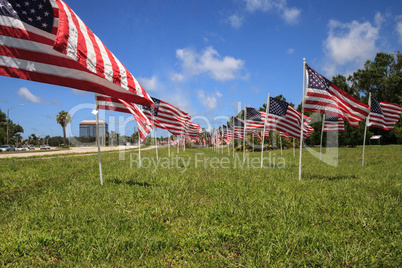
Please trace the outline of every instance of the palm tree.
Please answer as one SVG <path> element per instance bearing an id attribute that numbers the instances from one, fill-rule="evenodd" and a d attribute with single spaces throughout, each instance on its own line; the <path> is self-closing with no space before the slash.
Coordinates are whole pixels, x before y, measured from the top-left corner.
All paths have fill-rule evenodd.
<path id="1" fill-rule="evenodd" d="M 63 142 L 65 146 L 66 144 L 66 133 L 65 129 L 67 125 L 67 124 L 71 122 L 71 115 L 67 112 L 63 110 L 57 115 L 56 119 L 57 123 L 61 125 L 63 129 Z"/>

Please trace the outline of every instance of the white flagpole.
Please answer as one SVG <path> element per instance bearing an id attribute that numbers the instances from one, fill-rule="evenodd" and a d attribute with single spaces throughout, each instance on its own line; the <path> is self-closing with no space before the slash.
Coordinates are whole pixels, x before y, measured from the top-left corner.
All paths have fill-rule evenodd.
<path id="1" fill-rule="evenodd" d="M 96 123 L 96 141 L 98 149 L 98 156 L 99 166 L 100 180 L 100 184 L 103 185 L 103 177 L 101 161 L 101 156 L 99 140 L 99 122 L 97 106 L 97 100 L 96 98 L 97 94 L 95 94 L 95 105 Z"/>
<path id="2" fill-rule="evenodd" d="M 247 108 L 245 104 L 244 113 L 244 131 L 243 135 L 244 133 L 243 138 L 243 163 L 245 160 L 245 148 L 246 132 L 246 110 Z"/>
<path id="3" fill-rule="evenodd" d="M 261 158 L 261 169 L 263 166 L 263 158 L 264 144 L 266 129 L 266 127 L 268 116 L 270 101 L 270 94 L 268 93 L 266 109 L 266 116 L 264 122 L 263 134 L 262 139 Z"/>
<path id="4" fill-rule="evenodd" d="M 233 130 L 233 135 L 232 133 L 233 138 L 232 142 L 233 140 L 232 150 L 233 148 L 233 159 L 234 157 L 235 143 L 235 136 L 234 138 L 235 134 L 234 132 L 235 132 L 234 120 L 233 122 L 233 126 L 232 124 Z"/>
<path id="5" fill-rule="evenodd" d="M 230 142 L 228 143 L 228 156 L 230 156 Z M 228 132 L 227 132 L 228 133 Z M 229 140 L 230 141 L 230 140 Z"/>
<path id="6" fill-rule="evenodd" d="M 293 136 L 293 153 L 295 159 L 295 140 Z"/>
<path id="7" fill-rule="evenodd" d="M 255 143 L 254 132 L 252 137 L 253 145 L 253 153 L 254 151 Z"/>
<path id="8" fill-rule="evenodd" d="M 322 128 L 321 133 L 320 148 L 320 160 L 321 162 L 322 148 L 323 135 L 324 131 L 325 117 L 325 114 L 323 114 L 322 119 Z"/>
<path id="9" fill-rule="evenodd" d="M 223 138 L 224 137 L 223 124 L 222 126 L 222 155 L 224 152 L 224 142 L 225 142 Z"/>
<path id="10" fill-rule="evenodd" d="M 138 153 L 139 159 L 138 157 L 139 161 L 139 167 L 141 167 L 141 139 L 139 133 L 139 125 L 137 121 L 138 131 Z"/>
<path id="11" fill-rule="evenodd" d="M 170 159 L 170 135 L 168 132 L 168 155 Z"/>
<path id="12" fill-rule="evenodd" d="M 306 76 L 306 68 L 305 66 L 306 62 L 304 57 L 303 60 L 303 87 L 302 106 L 302 117 L 301 124 L 300 143 L 299 164 L 299 181 L 301 180 L 301 176 L 302 166 L 301 167 L 302 161 L 302 154 L 303 140 L 304 122 L 304 106 L 305 98 Z"/>
<path id="13" fill-rule="evenodd" d="M 157 131 L 155 126 L 154 131 L 154 136 L 155 144 L 156 148 L 155 146 L 156 152 L 156 158 L 158 162 L 158 153 L 157 138 L 157 134 L 156 133 Z"/>
<path id="14" fill-rule="evenodd" d="M 282 137 L 280 135 L 280 143 L 281 153 L 281 157 L 282 155 Z"/>
<path id="15" fill-rule="evenodd" d="M 367 131 L 367 127 L 369 123 L 369 119 L 370 113 L 366 118 L 365 128 L 364 137 L 363 145 L 362 160 L 362 166 L 364 166 L 364 159 L 365 149 L 366 137 Z M 368 103 L 370 108 L 371 108 L 371 93 L 369 93 L 369 99 Z"/>

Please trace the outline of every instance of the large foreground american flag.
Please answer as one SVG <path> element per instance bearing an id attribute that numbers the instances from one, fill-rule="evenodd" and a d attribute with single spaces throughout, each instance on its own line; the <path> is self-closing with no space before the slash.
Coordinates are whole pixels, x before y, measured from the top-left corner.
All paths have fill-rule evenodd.
<path id="1" fill-rule="evenodd" d="M 135 78 L 123 65 L 106 47 L 101 41 L 62 0 L 0 0 L 0 75 L 57 85 L 64 86 L 111 96 L 129 102 L 153 106 L 152 100 Z"/>
<path id="2" fill-rule="evenodd" d="M 399 119 L 402 113 L 402 106 L 392 103 L 382 102 L 372 97 L 371 100 L 371 111 L 369 117 L 369 126 L 379 128 L 386 130 L 393 130 L 394 126 Z"/>
<path id="3" fill-rule="evenodd" d="M 359 122 L 364 120 L 369 113 L 369 106 L 361 102 L 340 89 L 326 78 L 317 72 L 306 63 L 307 81 L 307 89 L 304 110 L 306 112 L 317 112 L 326 114 L 330 114 L 348 121 L 351 126 L 359 127 Z"/>

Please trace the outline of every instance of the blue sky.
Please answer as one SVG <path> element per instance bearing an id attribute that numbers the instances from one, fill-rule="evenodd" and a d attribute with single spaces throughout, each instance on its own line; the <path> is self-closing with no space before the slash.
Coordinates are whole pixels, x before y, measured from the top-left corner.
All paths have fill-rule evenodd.
<path id="1" fill-rule="evenodd" d="M 392 53 L 402 48 L 402 2 L 398 0 L 321 1 L 317 0 L 294 1 L 278 0 L 174 0 L 170 1 L 142 0 L 120 0 L 116 1 L 96 0 L 64 0 L 139 81 L 150 95 L 168 102 L 189 113 L 203 127 L 208 127 L 207 118 L 213 128 L 226 122 L 223 118 L 237 114 L 239 107 L 248 106 L 258 108 L 266 101 L 268 92 L 273 96 L 283 94 L 288 101 L 298 104 L 302 99 L 303 57 L 315 69 L 330 79 L 335 75 L 340 74 L 347 76 L 364 65 L 365 61 L 374 59 L 377 52 Z M 0 109 L 4 112 L 18 104 L 25 104 L 11 109 L 10 116 L 14 123 L 20 122 L 24 129 L 23 138 L 34 133 L 41 137 L 62 135 L 62 128 L 56 122 L 55 117 L 63 109 L 73 114 L 72 135 L 78 136 L 78 127 L 81 120 L 93 119 L 94 94 L 67 88 L 0 76 Z M 130 115 L 112 112 L 102 112 L 101 117 L 109 123 L 109 130 L 115 130 L 131 136 L 135 125 Z M 165 134 L 158 131 L 158 136 Z"/>

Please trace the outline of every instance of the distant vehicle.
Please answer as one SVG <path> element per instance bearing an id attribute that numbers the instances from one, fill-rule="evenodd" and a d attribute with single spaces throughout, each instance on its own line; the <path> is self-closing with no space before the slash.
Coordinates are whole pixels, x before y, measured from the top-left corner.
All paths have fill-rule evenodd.
<path id="1" fill-rule="evenodd" d="M 33 145 L 28 145 L 28 149 L 31 150 L 35 150 L 35 146 Z"/>
<path id="2" fill-rule="evenodd" d="M 49 149 L 50 151 L 50 146 L 48 145 L 41 145 L 40 148 L 40 150 L 45 150 Z"/>
<path id="3" fill-rule="evenodd" d="M 24 147 L 20 145 L 20 147 L 19 145 L 16 149 L 16 151 L 25 151 L 26 149 L 24 145 Z"/>
<path id="4" fill-rule="evenodd" d="M 15 147 L 14 147 L 10 145 L 2 145 L 1 147 L 0 145 L 0 149 L 2 152 L 11 151 L 15 151 Z"/>

